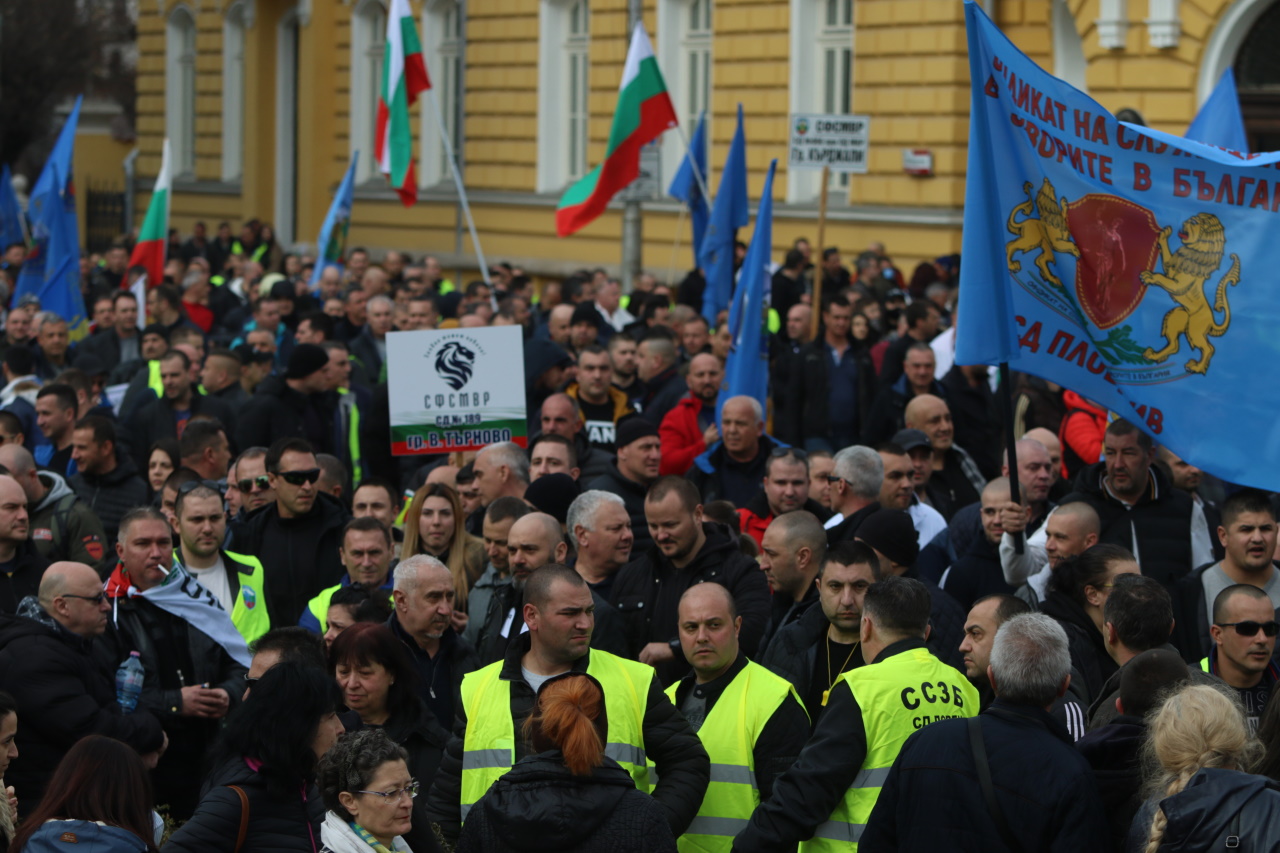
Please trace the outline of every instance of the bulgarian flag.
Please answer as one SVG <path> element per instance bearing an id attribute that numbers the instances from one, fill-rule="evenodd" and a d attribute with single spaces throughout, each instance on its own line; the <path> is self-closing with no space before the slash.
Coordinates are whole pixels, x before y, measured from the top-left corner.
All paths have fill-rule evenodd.
<path id="1" fill-rule="evenodd" d="M 129 261 L 129 266 L 141 265 L 147 268 L 147 278 L 153 287 L 163 282 L 163 272 L 166 260 L 171 185 L 169 140 L 163 140 L 161 167 L 139 236 Z"/>
<path id="2" fill-rule="evenodd" d="M 677 125 L 676 115 L 643 24 L 637 22 L 624 65 L 618 103 L 610 130 L 604 162 L 571 186 L 560 199 L 556 214 L 557 233 L 561 238 L 570 235 L 588 224 L 601 214 L 612 197 L 638 177 L 641 147 L 655 139 L 666 130 Z"/>
<path id="3" fill-rule="evenodd" d="M 386 175 L 406 207 L 412 206 L 417 200 L 409 110 L 420 93 L 431 87 L 408 0 L 390 0 L 381 92 L 377 108 L 375 152 L 379 170 Z"/>

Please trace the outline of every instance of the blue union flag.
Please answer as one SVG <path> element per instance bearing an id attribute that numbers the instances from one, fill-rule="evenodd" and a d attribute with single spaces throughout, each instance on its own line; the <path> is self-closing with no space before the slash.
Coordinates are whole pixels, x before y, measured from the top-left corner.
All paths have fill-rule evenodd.
<path id="1" fill-rule="evenodd" d="M 1280 153 L 1250 155 L 1119 122 L 1094 100 L 1036 66 L 1001 33 L 971 0 L 966 0 L 972 101 L 956 363 L 975 364 L 1002 362 L 1065 386 L 1134 421 L 1182 457 L 1229 481 L 1280 491 L 1280 386 L 1258 379 L 1280 361 L 1280 296 L 1274 283 L 1280 250 L 1274 235 L 1280 224 Z"/>

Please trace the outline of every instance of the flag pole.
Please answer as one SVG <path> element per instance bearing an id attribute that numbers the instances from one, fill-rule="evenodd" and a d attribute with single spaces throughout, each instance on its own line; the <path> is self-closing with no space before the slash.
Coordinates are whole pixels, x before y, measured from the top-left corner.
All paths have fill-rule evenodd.
<path id="1" fill-rule="evenodd" d="M 1020 485 L 1018 475 L 1013 400 L 1009 366 L 1007 360 L 999 363 L 999 382 L 1001 389 L 1001 399 L 1004 417 L 1004 438 L 1006 443 L 1009 477 L 1010 501 L 1021 506 Z M 1024 554 L 1025 529 L 1011 534 L 1015 554 Z"/>
<path id="2" fill-rule="evenodd" d="M 689 164 L 705 201 L 709 209 L 712 204 L 712 198 L 709 192 L 706 181 L 697 164 L 697 159 L 693 154 L 689 140 L 686 135 L 683 126 L 677 123 L 676 128 L 679 136 L 684 146 Z"/>
<path id="3" fill-rule="evenodd" d="M 482 278 L 488 287 L 490 284 L 489 270 L 478 237 L 467 197 L 453 149 L 446 126 L 435 88 L 431 87 L 426 91 L 437 119 L 437 125 L 447 158 L 478 261 Z"/>

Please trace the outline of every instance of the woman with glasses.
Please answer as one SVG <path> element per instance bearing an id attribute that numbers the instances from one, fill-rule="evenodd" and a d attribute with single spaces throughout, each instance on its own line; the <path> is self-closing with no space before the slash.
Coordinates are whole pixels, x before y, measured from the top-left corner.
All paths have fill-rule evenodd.
<path id="1" fill-rule="evenodd" d="M 181 465 L 178 441 L 173 438 L 161 438 L 151 445 L 147 461 L 147 479 L 149 490 L 149 497 L 154 503 L 158 501 L 165 482 Z"/>
<path id="2" fill-rule="evenodd" d="M 527 755 L 490 787 L 468 812 L 455 853 L 502 853 L 534 849 L 578 853 L 673 853 L 678 850 L 662 809 L 652 797 L 639 791 L 626 771 L 604 753 L 608 728 L 602 687 L 591 675 L 575 673 L 552 678 L 541 685 L 534 712 L 526 719 L 524 736 L 532 741 L 536 754 Z"/>
<path id="3" fill-rule="evenodd" d="M 420 791 L 420 783 L 410 774 L 407 752 L 378 729 L 365 729 L 344 735 L 321 763 L 319 778 L 321 792 L 327 811 L 321 832 L 324 853 L 411 853 L 404 837 L 411 830 L 414 802 Z"/>
<path id="4" fill-rule="evenodd" d="M 349 627 L 335 638 L 330 650 L 330 665 L 346 707 L 357 714 L 362 728 L 380 729 L 392 741 L 405 750 L 409 768 L 414 778 L 429 789 L 450 735 L 417 695 L 418 675 L 404 647 L 385 624 L 359 623 Z M 432 844 L 425 798 L 415 804 L 414 826 L 407 839 L 411 847 L 419 851 L 428 850 Z M 443 683 L 421 686 L 430 691 L 450 690 L 453 686 Z"/>
<path id="5" fill-rule="evenodd" d="M 454 580 L 455 600 L 453 610 L 453 627 L 461 632 L 466 626 L 467 594 L 484 570 L 486 558 L 483 542 L 465 530 L 465 518 L 457 491 L 442 483 L 427 483 L 416 492 L 405 514 L 404 537 L 400 557 L 401 561 L 421 553 L 437 558 L 449 568 Z"/>
<path id="6" fill-rule="evenodd" d="M 324 809 L 316 783 L 318 761 L 345 731 L 337 715 L 339 694 L 328 674 L 313 665 L 288 662 L 274 665 L 253 684 L 244 701 L 229 715 L 225 728 L 209 759 L 213 770 L 206 781 L 205 794 L 192 818 L 173 834 L 166 845 L 166 853 L 318 853 Z"/>

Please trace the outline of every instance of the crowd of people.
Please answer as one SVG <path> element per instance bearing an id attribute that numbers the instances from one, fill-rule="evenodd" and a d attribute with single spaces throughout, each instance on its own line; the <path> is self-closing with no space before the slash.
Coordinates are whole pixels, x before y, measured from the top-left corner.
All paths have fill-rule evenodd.
<path id="1" fill-rule="evenodd" d="M 954 363 L 959 256 L 919 264 L 908 280 L 878 243 L 846 269 L 839 251 L 796 240 L 771 277 L 769 399 L 729 395 L 723 373 L 732 342 L 723 315 L 706 320 L 700 271 L 671 286 L 641 275 L 628 295 L 601 269 L 538 282 L 503 263 L 467 284 L 450 281 L 435 258 L 355 249 L 311 283 L 314 259 L 283 251 L 263 222 L 171 237 L 165 275 L 137 304 L 125 243 L 85 262 L 83 286 L 93 333 L 73 344 L 67 321 L 25 296 L 6 307 L 0 350 L 0 668 L 0 839 L 14 853 L 93 843 L 96 849 L 187 853 L 480 851 L 1199 850 L 1280 844 L 1280 700 L 1275 702 L 1280 603 L 1275 496 L 1217 480 L 1089 399 L 1031 376 L 1013 377 L 1013 447 L 1006 447 L 991 368 Z M 497 326 L 521 328 L 529 435 L 464 454 L 390 455 L 386 337 L 399 331 Z M 14 280 L 21 246 L 6 250 L 0 274 Z"/>

